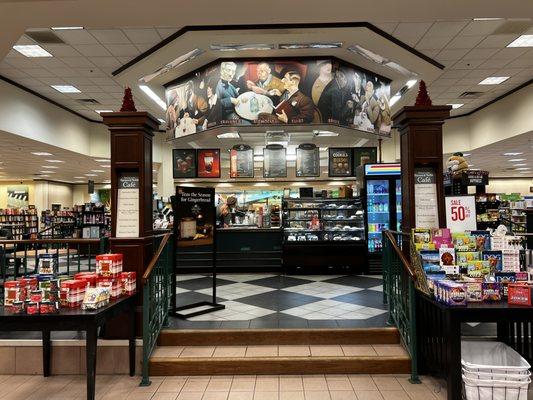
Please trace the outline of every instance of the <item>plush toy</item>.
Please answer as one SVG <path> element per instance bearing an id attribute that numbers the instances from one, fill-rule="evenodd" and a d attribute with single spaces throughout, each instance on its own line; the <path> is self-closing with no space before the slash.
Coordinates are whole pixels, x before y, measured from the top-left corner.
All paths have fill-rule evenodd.
<path id="1" fill-rule="evenodd" d="M 449 171 L 453 173 L 457 173 L 466 170 L 468 170 L 469 166 L 468 163 L 465 158 L 464 158 L 462 153 L 458 152 L 459 153 L 454 153 L 447 161 L 447 167 Z"/>

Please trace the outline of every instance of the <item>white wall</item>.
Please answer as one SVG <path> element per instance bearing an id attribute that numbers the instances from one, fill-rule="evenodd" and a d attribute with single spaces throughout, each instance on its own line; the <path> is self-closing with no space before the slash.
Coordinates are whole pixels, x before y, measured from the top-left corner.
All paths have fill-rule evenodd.
<path id="1" fill-rule="evenodd" d="M 508 194 L 513 193 L 519 193 L 522 195 L 532 195 L 533 193 L 530 192 L 530 187 L 533 187 L 533 179 L 529 178 L 519 178 L 515 179 L 509 178 L 502 178 L 498 179 L 489 177 L 489 184 L 486 188 L 487 193 L 504 193 Z"/>
<path id="2" fill-rule="evenodd" d="M 38 211 L 40 212 L 44 210 L 51 209 L 51 204 L 61 204 L 62 208 L 66 207 L 71 208 L 73 205 L 73 185 L 44 181 L 34 181 L 35 191 L 35 204 Z"/>

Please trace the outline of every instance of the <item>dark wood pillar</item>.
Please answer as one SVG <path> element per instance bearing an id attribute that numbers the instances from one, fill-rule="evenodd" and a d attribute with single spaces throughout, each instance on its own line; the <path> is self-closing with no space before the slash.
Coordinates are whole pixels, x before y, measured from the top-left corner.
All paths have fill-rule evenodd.
<path id="1" fill-rule="evenodd" d="M 415 217 L 414 174 L 415 168 L 424 167 L 429 167 L 435 172 L 437 193 L 439 227 L 446 227 L 444 202 L 443 169 L 442 133 L 442 126 L 445 120 L 450 115 L 451 106 L 405 106 L 393 116 L 394 125 L 398 130 L 400 134 L 402 181 L 402 232 L 411 233 L 411 228 L 415 228 Z"/>
<path id="2" fill-rule="evenodd" d="M 111 252 L 123 254 L 123 270 L 128 271 L 135 271 L 137 275 L 137 289 L 140 290 L 140 280 L 153 254 L 153 219 L 152 146 L 153 132 L 158 129 L 159 122 L 147 112 L 116 112 L 112 113 L 102 113 L 103 121 L 110 131 L 111 147 L 111 192 L 112 236 L 110 240 Z M 116 237 L 117 231 L 117 214 L 118 180 L 124 174 L 133 174 L 139 178 L 139 218 L 138 237 Z M 117 337 L 126 336 L 128 324 L 112 324 L 111 328 L 106 330 L 106 337 Z M 142 298 L 137 313 L 139 318 L 142 309 Z"/>

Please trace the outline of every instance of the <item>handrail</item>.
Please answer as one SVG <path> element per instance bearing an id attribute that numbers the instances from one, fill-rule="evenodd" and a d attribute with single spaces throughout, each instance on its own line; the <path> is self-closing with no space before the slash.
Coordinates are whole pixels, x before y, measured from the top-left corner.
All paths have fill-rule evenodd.
<path id="1" fill-rule="evenodd" d="M 95 244 L 100 243 L 101 239 L 90 239 L 69 238 L 65 239 L 29 239 L 17 240 L 11 239 L 13 240 L 0 240 L 0 245 L 7 244 L 5 245 L 14 244 L 90 244 L 94 243 Z"/>
<path id="2" fill-rule="evenodd" d="M 389 230 L 385 230 L 383 233 L 385 234 L 393 247 L 394 251 L 396 252 L 402 263 L 404 267 L 413 281 L 417 281 L 417 276 L 412 268 L 410 263 L 406 258 L 401 249 L 398 247 L 397 242 L 393 235 L 394 234 L 410 237 L 407 233 Z"/>
<path id="3" fill-rule="evenodd" d="M 142 277 L 142 286 L 144 286 L 149 278 L 151 274 L 153 269 L 161 255 L 168 241 L 172 235 L 171 233 L 165 233 L 167 234 L 163 234 L 163 238 L 156 253 L 155 253 L 150 262 Z M 159 236 L 154 236 L 157 237 L 162 235 L 157 235 Z"/>

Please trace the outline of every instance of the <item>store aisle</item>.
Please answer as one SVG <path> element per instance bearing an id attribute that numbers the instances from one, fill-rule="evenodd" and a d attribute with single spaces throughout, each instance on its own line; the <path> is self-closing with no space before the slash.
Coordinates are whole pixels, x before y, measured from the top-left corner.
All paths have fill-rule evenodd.
<path id="1" fill-rule="evenodd" d="M 98 400 L 251 400 L 419 400 L 437 400 L 446 399 L 446 389 L 441 382 L 429 377 L 421 377 L 423 383 L 418 385 L 410 385 L 407 375 L 295 375 L 228 376 L 151 377 L 152 385 L 147 387 L 139 387 L 140 377 L 101 375 L 97 377 L 96 392 Z M 0 376 L 0 398 L 15 400 L 59 399 L 66 400 L 83 398 L 85 391 L 85 381 L 83 376 L 53 376 L 46 378 L 39 376 Z"/>
<path id="2" fill-rule="evenodd" d="M 171 327 L 204 329 L 209 328 L 330 328 L 380 327 L 386 326 L 387 310 L 382 301 L 382 276 L 338 275 L 284 275 L 272 274 L 219 274 L 217 278 L 217 301 L 225 305 L 226 309 L 182 320 L 172 317 Z M 177 279 L 177 306 L 211 300 L 212 278 L 204 275 L 179 275 Z"/>

